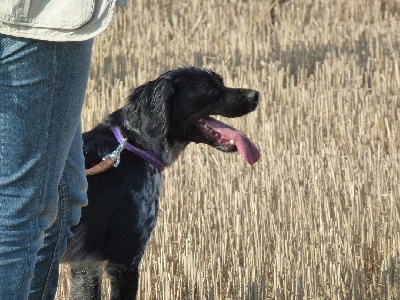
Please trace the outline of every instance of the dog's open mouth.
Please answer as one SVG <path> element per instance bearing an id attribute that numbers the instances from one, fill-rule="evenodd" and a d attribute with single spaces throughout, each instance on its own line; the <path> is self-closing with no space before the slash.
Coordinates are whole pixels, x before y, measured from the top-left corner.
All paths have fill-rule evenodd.
<path id="1" fill-rule="evenodd" d="M 198 122 L 198 126 L 202 133 L 207 137 L 215 141 L 226 151 L 238 151 L 245 161 L 252 165 L 259 160 L 260 156 L 260 152 L 257 148 L 244 133 L 230 126 L 211 117 L 207 116 L 199 119 Z"/>

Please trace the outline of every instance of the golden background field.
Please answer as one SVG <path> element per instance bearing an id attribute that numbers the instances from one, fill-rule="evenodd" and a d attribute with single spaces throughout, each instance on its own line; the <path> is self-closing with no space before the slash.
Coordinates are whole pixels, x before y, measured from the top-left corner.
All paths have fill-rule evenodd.
<path id="1" fill-rule="evenodd" d="M 110 28 L 96 38 L 83 121 L 85 130 L 91 128 L 107 114 L 122 105 L 129 89 L 153 79 L 166 70 L 183 65 L 195 65 L 210 68 L 222 75 L 227 86 L 252 88 L 260 91 L 261 101 L 258 110 L 243 118 L 225 121 L 247 133 L 260 149 L 262 158 L 251 168 L 236 154 L 225 154 L 204 145 L 190 145 L 173 167 L 165 171 L 158 223 L 142 263 L 139 299 L 400 299 L 400 102 L 399 98 L 400 88 L 400 3 L 396 0 L 292 0 L 270 11 L 276 1 L 258 0 L 203 0 L 183 1 L 139 0 L 128 2 L 129 8 L 118 10 Z M 58 298 L 67 300 L 70 286 L 68 267 L 63 265 Z M 109 294 L 106 282 L 103 293 Z"/>

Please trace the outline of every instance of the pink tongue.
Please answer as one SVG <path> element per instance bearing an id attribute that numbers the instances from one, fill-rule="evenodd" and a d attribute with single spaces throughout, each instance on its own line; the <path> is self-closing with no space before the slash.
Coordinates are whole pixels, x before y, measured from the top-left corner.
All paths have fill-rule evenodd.
<path id="1" fill-rule="evenodd" d="M 251 165 L 258 161 L 260 157 L 260 152 L 256 147 L 244 133 L 236 129 L 213 118 L 209 117 L 207 118 L 203 118 L 203 120 L 207 126 L 211 128 L 216 132 L 220 134 L 223 138 L 234 141 L 239 153 L 240 153 L 244 160 L 245 160 Z"/>

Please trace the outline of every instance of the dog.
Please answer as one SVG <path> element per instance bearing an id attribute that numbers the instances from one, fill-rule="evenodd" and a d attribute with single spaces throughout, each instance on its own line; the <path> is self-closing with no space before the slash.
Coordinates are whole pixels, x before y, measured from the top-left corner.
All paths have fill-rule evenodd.
<path id="1" fill-rule="evenodd" d="M 177 68 L 166 72 L 156 79 L 131 90 L 124 106 L 108 115 L 103 121 L 91 130 L 83 134 L 83 150 L 87 169 L 102 169 L 103 158 L 119 165 L 88 176 L 88 206 L 83 208 L 80 223 L 72 228 L 74 235 L 69 241 L 63 262 L 70 262 L 73 288 L 72 293 L 73 299 L 101 299 L 101 287 L 102 271 L 104 267 L 110 279 L 112 299 L 136 299 L 139 280 L 139 266 L 146 247 L 156 223 L 161 185 L 161 171 L 172 164 L 190 142 L 207 144 L 226 153 L 238 151 L 249 164 L 254 164 L 260 157 L 259 151 L 244 133 L 215 119 L 209 115 L 218 115 L 230 118 L 242 116 L 254 110 L 258 106 L 259 94 L 256 90 L 225 87 L 222 77 L 210 70 L 192 66 Z"/>

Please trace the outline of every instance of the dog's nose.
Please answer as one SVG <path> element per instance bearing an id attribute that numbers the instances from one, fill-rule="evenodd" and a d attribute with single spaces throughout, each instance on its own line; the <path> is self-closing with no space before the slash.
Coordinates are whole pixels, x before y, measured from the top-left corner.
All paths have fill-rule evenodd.
<path id="1" fill-rule="evenodd" d="M 259 92 L 254 90 L 248 90 L 246 93 L 246 97 L 248 98 L 251 103 L 256 105 L 258 104 L 259 96 Z"/>

